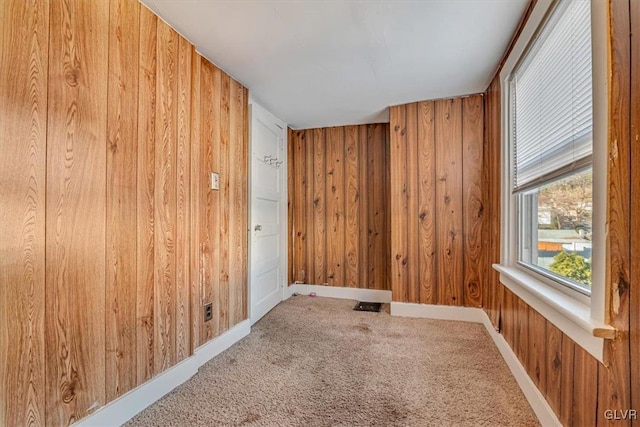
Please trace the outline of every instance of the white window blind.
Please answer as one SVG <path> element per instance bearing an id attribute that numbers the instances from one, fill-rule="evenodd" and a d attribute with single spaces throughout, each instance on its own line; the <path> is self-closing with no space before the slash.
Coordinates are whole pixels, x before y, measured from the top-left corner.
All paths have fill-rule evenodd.
<path id="1" fill-rule="evenodd" d="M 590 0 L 567 0 L 560 2 L 511 78 L 512 120 L 515 177 L 514 192 L 524 191 L 569 174 L 591 164 L 592 146 L 592 68 Z"/>

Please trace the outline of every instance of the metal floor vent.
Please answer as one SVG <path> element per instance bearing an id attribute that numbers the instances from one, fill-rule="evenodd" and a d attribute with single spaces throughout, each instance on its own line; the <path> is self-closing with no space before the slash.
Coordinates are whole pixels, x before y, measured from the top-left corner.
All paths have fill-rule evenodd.
<path id="1" fill-rule="evenodd" d="M 380 312 L 382 303 L 372 302 L 357 302 L 353 310 L 359 311 L 376 312 Z"/>

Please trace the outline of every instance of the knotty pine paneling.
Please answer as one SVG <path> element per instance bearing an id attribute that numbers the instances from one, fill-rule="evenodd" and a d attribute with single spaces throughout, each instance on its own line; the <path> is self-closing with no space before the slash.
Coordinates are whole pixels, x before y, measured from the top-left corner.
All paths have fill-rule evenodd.
<path id="1" fill-rule="evenodd" d="M 67 425 L 87 415 L 91 407 L 105 404 L 105 332 L 106 232 L 107 110 L 109 2 L 76 1 L 51 2 L 50 20 L 47 151 L 46 272 L 45 325 L 46 349 L 46 424 Z"/>
<path id="2" fill-rule="evenodd" d="M 388 125 L 384 124 L 364 125 L 300 130 L 289 130 L 289 194 L 290 282 L 296 281 L 313 284 L 378 289 L 388 289 L 388 244 L 387 153 Z"/>
<path id="3" fill-rule="evenodd" d="M 345 265 L 347 261 L 345 255 L 345 224 L 346 220 L 345 213 L 345 174 L 346 152 L 344 142 L 345 128 L 339 127 L 327 128 L 327 134 L 325 139 L 327 160 L 326 168 L 327 210 L 327 280 L 329 285 L 345 286 Z M 309 200 L 306 182 L 307 176 L 303 168 L 302 175 L 305 190 L 303 193 L 307 201 Z M 305 217 L 300 223 L 298 227 L 305 227 L 308 231 L 309 227 Z M 301 143 L 306 147 L 303 134 Z M 296 164 L 302 163 L 296 159 Z"/>
<path id="4" fill-rule="evenodd" d="M 500 326 L 505 338 L 511 328 L 515 327 L 514 342 L 510 345 L 563 424 L 567 426 L 606 425 L 627 426 L 633 423 L 630 419 L 606 420 L 605 410 L 623 411 L 637 408 L 640 403 L 640 394 L 636 392 L 639 379 L 638 361 L 640 357 L 638 322 L 640 315 L 640 299 L 632 283 L 638 275 L 638 246 L 632 236 L 637 235 L 640 222 L 634 206 L 638 203 L 637 190 L 640 186 L 640 169 L 637 165 L 638 147 L 634 142 L 638 139 L 640 99 L 637 68 L 630 61 L 638 61 L 640 48 L 639 31 L 629 31 L 640 24 L 634 18 L 640 11 L 638 2 L 615 1 L 609 3 L 609 66 L 608 211 L 607 218 L 608 224 L 606 266 L 607 312 L 611 323 L 619 330 L 617 339 L 605 341 L 604 363 L 600 363 L 547 320 L 545 329 L 541 327 L 543 317 L 515 295 L 514 314 L 508 315 L 509 301 L 494 272 L 490 274 L 484 288 L 483 304 L 495 326 Z M 499 173 L 492 172 L 500 169 L 500 84 L 496 76 L 487 90 L 485 125 L 489 167 L 488 204 L 491 218 L 488 269 L 499 257 L 499 221 Z M 544 342 L 545 351 L 540 353 L 540 347 Z"/>
<path id="5" fill-rule="evenodd" d="M 21 424 L 42 425 L 45 419 L 45 215 L 48 72 L 49 22 L 49 2 L 41 1 L 33 4 L 20 0 L 0 1 L 0 106 L 0 203 L 0 426 Z"/>
<path id="6" fill-rule="evenodd" d="M 419 271 L 419 285 L 418 294 L 419 302 L 423 304 L 433 304 L 436 300 L 434 292 L 436 280 L 436 251 L 435 228 L 436 224 L 435 191 L 436 180 L 435 167 L 435 104 L 430 102 L 420 102 L 418 106 L 417 130 L 418 164 L 422 166 L 418 168 L 418 215 L 419 225 L 418 229 Z"/>
<path id="7" fill-rule="evenodd" d="M 0 220 L 2 235 L 0 242 L 0 425 L 69 425 L 192 355 L 195 348 L 247 318 L 247 144 L 248 138 L 247 89 L 196 54 L 193 46 L 136 0 L 29 2 L 9 0 L 0 2 L 0 95 L 3 99 L 0 144 L 3 153 Z M 220 172 L 221 192 L 208 190 L 209 173 Z M 214 320 L 204 323 L 202 315 L 203 303 L 214 302 Z"/>
<path id="8" fill-rule="evenodd" d="M 485 214 L 484 171 L 484 107 L 482 94 L 469 97 L 421 102 L 391 107 L 390 116 L 390 149 L 391 279 L 394 301 L 431 304 L 481 306 L 482 302 L 482 284 L 485 260 L 481 250 L 488 220 Z"/>
<path id="9" fill-rule="evenodd" d="M 409 301 L 408 254 L 407 231 L 409 224 L 406 167 L 408 159 L 407 154 L 406 121 L 406 108 L 402 106 L 390 107 L 390 165 L 390 209 L 391 223 L 390 236 L 391 266 L 390 283 L 394 301 Z"/>

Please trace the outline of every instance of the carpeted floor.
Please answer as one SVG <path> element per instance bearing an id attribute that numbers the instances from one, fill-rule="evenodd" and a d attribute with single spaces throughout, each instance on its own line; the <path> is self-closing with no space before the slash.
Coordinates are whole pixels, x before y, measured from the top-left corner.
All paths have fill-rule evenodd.
<path id="1" fill-rule="evenodd" d="M 390 317 L 388 313 L 352 312 L 355 301 L 297 296 L 279 305 L 254 326 L 249 336 L 202 367 L 197 375 L 131 420 L 127 426 L 205 426 L 226 425 L 259 426 L 525 426 L 539 425 L 535 416 L 499 353 L 482 325 L 459 322 Z"/>

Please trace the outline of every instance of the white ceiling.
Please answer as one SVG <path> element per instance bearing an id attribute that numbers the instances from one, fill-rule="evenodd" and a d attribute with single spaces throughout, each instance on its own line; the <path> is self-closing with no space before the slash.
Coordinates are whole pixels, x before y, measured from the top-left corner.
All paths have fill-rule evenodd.
<path id="1" fill-rule="evenodd" d="M 195 45 L 199 52 L 248 87 L 253 98 L 295 129 L 388 121 L 388 106 L 423 100 L 457 96 L 481 92 L 485 90 L 529 0 L 316 1 L 304 0 L 142 0 Z"/>

